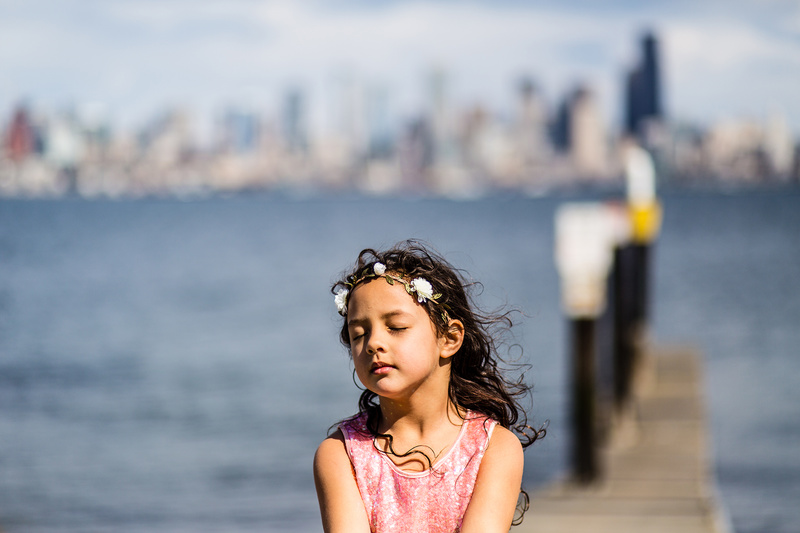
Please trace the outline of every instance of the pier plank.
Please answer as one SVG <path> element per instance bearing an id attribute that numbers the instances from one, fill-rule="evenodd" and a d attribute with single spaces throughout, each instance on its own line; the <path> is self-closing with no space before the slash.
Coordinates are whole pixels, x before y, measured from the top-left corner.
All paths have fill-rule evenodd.
<path id="1" fill-rule="evenodd" d="M 684 533 L 730 533 L 729 523 L 715 499 L 713 469 L 709 461 L 707 428 L 700 354 L 691 348 L 657 348 L 648 351 L 638 371 L 631 405 L 613 421 L 607 444 L 601 452 L 602 474 L 599 481 L 589 486 L 576 484 L 567 479 L 556 482 L 534 493 L 524 523 L 511 529 L 513 533 L 611 532 L 661 533 L 674 531 Z"/>

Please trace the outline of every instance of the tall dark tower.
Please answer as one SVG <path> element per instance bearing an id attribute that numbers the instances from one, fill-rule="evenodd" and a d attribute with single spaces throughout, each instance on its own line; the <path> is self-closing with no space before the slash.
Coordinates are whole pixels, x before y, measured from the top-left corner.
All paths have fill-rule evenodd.
<path id="1" fill-rule="evenodd" d="M 652 117 L 658 119 L 662 118 L 662 113 L 660 97 L 660 82 L 658 52 L 658 43 L 656 38 L 651 32 L 644 36 L 642 43 L 643 49 L 643 60 L 641 68 L 642 73 L 643 95 L 643 113 L 645 117 Z"/>
<path id="2" fill-rule="evenodd" d="M 625 88 L 625 132 L 634 136 L 638 134 L 639 128 L 639 123 L 643 114 L 643 92 L 641 89 L 642 85 L 642 70 L 640 66 L 637 66 L 628 73 Z"/>
<path id="3" fill-rule="evenodd" d="M 645 120 L 659 120 L 663 118 L 661 100 L 660 71 L 658 53 L 658 41 L 653 33 L 647 33 L 642 40 L 642 55 L 639 63 L 628 74 L 626 81 L 625 106 L 625 129 L 627 133 L 640 137 L 643 133 L 643 128 Z"/>

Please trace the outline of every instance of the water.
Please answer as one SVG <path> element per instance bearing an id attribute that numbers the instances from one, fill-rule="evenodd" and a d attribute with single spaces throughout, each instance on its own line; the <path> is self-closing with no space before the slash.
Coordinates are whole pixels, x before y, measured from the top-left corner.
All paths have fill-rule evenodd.
<path id="1" fill-rule="evenodd" d="M 535 385 L 533 419 L 551 421 L 548 437 L 528 450 L 525 483 L 531 489 L 561 474 L 565 467 L 565 333 L 552 254 L 553 213 L 563 199 L 493 199 L 470 202 L 435 200 L 307 199 L 250 196 L 188 202 L 153 200 L 132 202 L 0 201 L 0 524 L 7 533 L 139 531 L 321 531 L 309 462 L 330 424 L 354 411 L 357 394 L 345 352 L 337 343 L 338 318 L 328 287 L 363 246 L 384 246 L 407 237 L 426 239 L 485 285 L 481 299 L 489 308 L 507 302 L 526 314 L 516 333 Z M 795 384 L 800 373 L 800 295 L 796 281 L 800 259 L 800 195 L 796 189 L 736 195 L 672 193 L 665 196 L 666 224 L 656 251 L 654 329 L 656 340 L 692 342 L 704 349 L 719 485 L 739 532 L 800 530 L 795 501 L 800 501 L 799 400 Z"/>
<path id="2" fill-rule="evenodd" d="M 706 352 L 706 378 L 719 485 L 737 532 L 800 532 L 800 446 L 800 380 L 800 195 L 796 189 L 790 192 L 716 196 L 677 195 L 666 200 L 669 221 L 659 246 L 656 325 L 659 336 L 665 340 L 682 339 L 696 343 Z"/>

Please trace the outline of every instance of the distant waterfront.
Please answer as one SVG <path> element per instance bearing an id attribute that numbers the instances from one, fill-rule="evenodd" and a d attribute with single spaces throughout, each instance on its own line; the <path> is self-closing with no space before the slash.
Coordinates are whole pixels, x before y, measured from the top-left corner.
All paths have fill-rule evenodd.
<path id="1" fill-rule="evenodd" d="M 526 313 L 517 334 L 535 386 L 533 421 L 551 420 L 548 438 L 527 451 L 526 485 L 535 488 L 563 472 L 567 442 L 564 402 L 565 333 L 552 257 L 554 209 L 564 200 L 603 196 L 607 193 L 572 193 L 557 197 L 525 198 L 511 195 L 478 200 L 330 198 L 242 195 L 195 200 L 0 200 L 0 491 L 0 524 L 7 533 L 110 531 L 320 531 L 309 460 L 330 424 L 354 411 L 357 394 L 345 353 L 336 340 L 337 318 L 328 285 L 362 247 L 384 245 L 409 236 L 427 239 L 486 286 L 482 298 L 490 307 L 505 301 Z M 735 192 L 673 190 L 664 194 L 665 226 L 655 251 L 653 333 L 656 341 L 696 343 L 704 353 L 720 491 L 739 533 L 791 533 L 800 529 L 800 460 L 795 444 L 800 436 L 800 398 L 797 394 L 800 296 L 796 281 L 800 252 L 800 188 L 779 187 Z"/>

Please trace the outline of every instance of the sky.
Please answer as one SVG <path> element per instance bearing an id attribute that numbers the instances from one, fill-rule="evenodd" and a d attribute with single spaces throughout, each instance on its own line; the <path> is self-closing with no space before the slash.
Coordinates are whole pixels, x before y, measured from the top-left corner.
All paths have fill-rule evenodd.
<path id="1" fill-rule="evenodd" d="M 513 113 L 520 78 L 532 79 L 551 108 L 580 83 L 594 90 L 610 130 L 620 128 L 623 76 L 638 60 L 639 39 L 648 28 L 659 37 L 666 114 L 673 120 L 706 126 L 723 120 L 762 119 L 782 113 L 796 137 L 800 131 L 800 0 L 564 0 L 558 1 L 482 0 L 463 1 L 319 0 L 269 1 L 239 0 L 0 0 L 0 118 L 4 123 L 18 102 L 43 110 L 77 109 L 83 114 L 104 116 L 121 127 L 137 127 L 168 108 L 178 106 L 208 118 L 231 106 L 251 108 L 277 117 L 286 92 L 297 86 L 307 95 L 313 121 L 321 128 L 330 123 L 337 87 L 346 82 L 368 90 L 383 91 L 398 118 L 410 117 L 426 109 L 428 76 L 437 68 L 445 74 L 447 100 L 453 107 L 479 105 L 499 114 Z"/>

